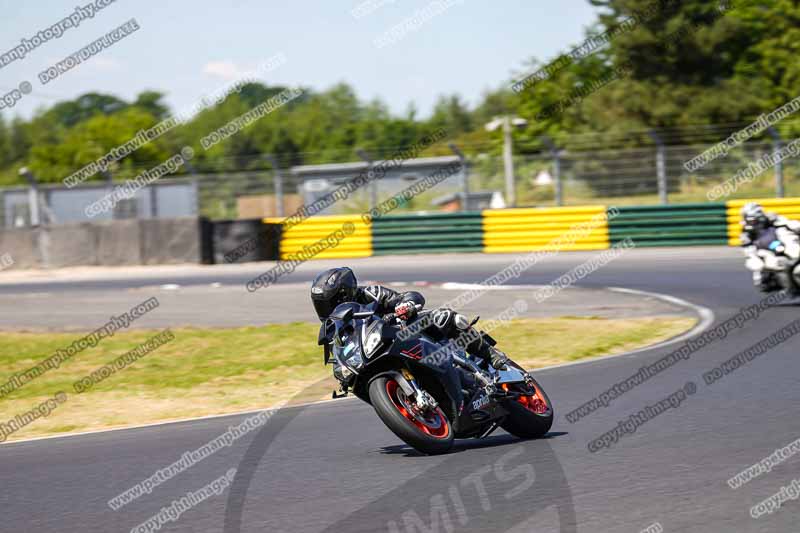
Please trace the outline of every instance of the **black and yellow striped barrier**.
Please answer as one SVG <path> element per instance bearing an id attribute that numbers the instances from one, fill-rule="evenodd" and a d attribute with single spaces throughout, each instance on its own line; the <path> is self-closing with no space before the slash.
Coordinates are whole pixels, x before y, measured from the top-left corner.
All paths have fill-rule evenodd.
<path id="1" fill-rule="evenodd" d="M 280 247 L 280 259 L 289 259 L 291 255 L 304 258 L 349 258 L 368 257 L 372 255 L 372 231 L 370 226 L 363 221 L 359 215 L 312 216 L 288 229 L 284 227 L 281 238 Z M 284 219 L 276 218 L 265 218 L 264 223 L 280 223 Z"/>
<path id="2" fill-rule="evenodd" d="M 579 207 L 498 209 L 483 211 L 483 252 L 488 253 L 509 253 L 542 250 L 599 250 L 609 248 L 609 236 L 606 207 L 602 206 L 583 206 Z"/>
<path id="3" fill-rule="evenodd" d="M 279 257 L 354 258 L 381 255 L 448 252 L 519 253 L 542 250 L 565 251 L 606 249 L 629 238 L 639 247 L 722 245 L 739 246 L 741 207 L 747 202 L 758 201 L 765 209 L 800 221 L 800 198 L 731 200 L 725 203 L 707 203 L 616 207 L 590 206 L 541 208 L 494 209 L 471 213 L 406 214 L 385 216 L 367 223 L 358 215 L 317 216 L 311 217 L 282 232 Z M 344 228 L 352 230 L 334 244 L 329 236 Z M 283 219 L 269 218 L 264 223 L 280 223 Z M 331 245 L 323 246 L 318 243 L 327 239 Z"/>
<path id="4" fill-rule="evenodd" d="M 611 244 L 615 244 L 629 238 L 638 247 L 698 246 L 709 245 L 725 245 L 728 241 L 725 203 L 697 203 L 689 204 L 634 206 L 617 207 L 614 216 L 609 215 L 609 228 Z"/>

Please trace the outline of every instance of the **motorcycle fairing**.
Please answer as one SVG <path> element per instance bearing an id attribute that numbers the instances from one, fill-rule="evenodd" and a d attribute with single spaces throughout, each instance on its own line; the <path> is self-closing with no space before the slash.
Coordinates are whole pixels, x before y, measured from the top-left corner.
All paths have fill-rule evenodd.
<path id="1" fill-rule="evenodd" d="M 392 355 L 405 358 L 408 366 L 413 374 L 417 368 L 433 372 L 443 387 L 444 391 L 452 402 L 452 412 L 457 413 L 463 404 L 462 384 L 459 375 L 454 366 L 452 357 L 447 351 L 442 349 L 442 345 L 432 341 L 423 336 L 416 336 L 404 341 L 395 340 L 390 349 L 384 356 Z"/>

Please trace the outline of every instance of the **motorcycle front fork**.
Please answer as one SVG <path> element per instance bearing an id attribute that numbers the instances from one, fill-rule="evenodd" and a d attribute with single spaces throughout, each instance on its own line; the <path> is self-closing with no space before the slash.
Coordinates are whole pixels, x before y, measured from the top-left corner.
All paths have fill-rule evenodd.
<path id="1" fill-rule="evenodd" d="M 405 377 L 406 384 L 400 383 L 401 387 L 408 396 L 413 398 L 418 409 L 423 412 L 431 411 L 437 408 L 438 404 L 431 394 L 419 387 L 413 375 L 406 369 L 404 368 L 400 371 L 404 379 Z M 410 390 L 406 390 L 406 386 L 410 388 Z"/>

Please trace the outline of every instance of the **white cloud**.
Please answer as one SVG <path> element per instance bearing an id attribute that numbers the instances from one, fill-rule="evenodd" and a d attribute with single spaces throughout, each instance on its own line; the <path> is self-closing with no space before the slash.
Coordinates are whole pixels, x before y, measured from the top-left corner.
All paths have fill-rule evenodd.
<path id="1" fill-rule="evenodd" d="M 97 56 L 91 59 L 90 64 L 98 70 L 105 71 L 117 71 L 121 70 L 122 65 L 116 60 L 111 58 Z"/>
<path id="2" fill-rule="evenodd" d="M 216 61 L 207 63 L 203 68 L 203 73 L 213 76 L 221 78 L 228 81 L 240 78 L 249 71 L 245 68 L 241 68 L 231 61 Z"/>

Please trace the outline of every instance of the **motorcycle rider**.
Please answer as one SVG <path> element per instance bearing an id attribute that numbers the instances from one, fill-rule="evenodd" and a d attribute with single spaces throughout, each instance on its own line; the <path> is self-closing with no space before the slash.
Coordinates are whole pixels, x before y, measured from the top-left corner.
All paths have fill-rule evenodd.
<path id="1" fill-rule="evenodd" d="M 393 313 L 402 321 L 406 323 L 413 320 L 424 306 L 426 300 L 419 292 L 413 291 L 399 293 L 385 286 L 375 285 L 359 287 L 355 275 L 349 267 L 339 267 L 327 270 L 319 274 L 312 283 L 311 297 L 316 313 L 321 321 L 328 317 L 339 304 L 346 302 L 355 302 L 363 305 L 377 303 L 376 314 L 383 315 Z M 496 369 L 503 368 L 508 360 L 507 356 L 488 342 L 473 329 L 466 317 L 448 308 L 439 308 L 432 311 L 432 323 L 422 331 L 435 340 L 440 341 L 456 339 L 461 335 L 471 335 L 478 339 L 465 346 L 467 353 L 490 363 Z"/>
<path id="2" fill-rule="evenodd" d="M 788 241 L 785 252 L 788 256 L 796 262 L 800 260 L 800 248 L 797 244 L 797 239 L 800 234 L 800 222 L 788 219 L 780 215 L 766 212 L 761 205 L 755 202 L 749 202 L 741 210 L 742 217 L 741 224 L 743 228 L 740 238 L 741 244 L 747 256 L 758 256 L 758 249 L 770 249 L 770 244 L 777 240 L 784 242 Z M 771 273 L 753 272 L 753 282 L 755 286 L 764 291 L 768 291 L 776 285 L 776 281 Z"/>

